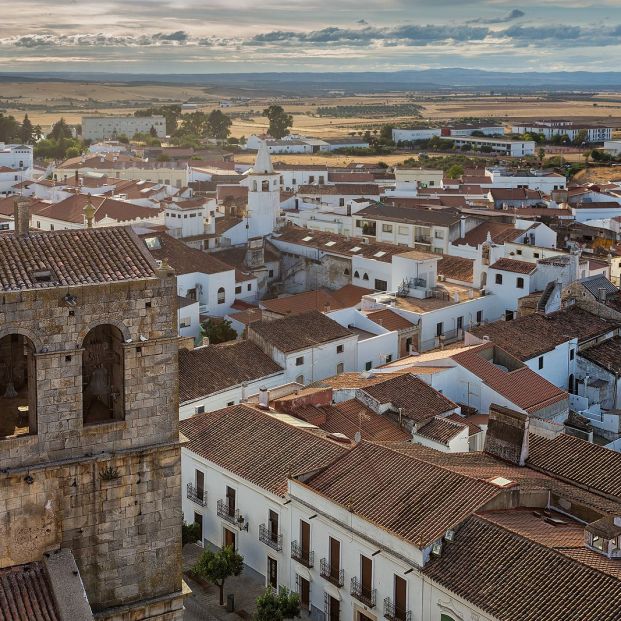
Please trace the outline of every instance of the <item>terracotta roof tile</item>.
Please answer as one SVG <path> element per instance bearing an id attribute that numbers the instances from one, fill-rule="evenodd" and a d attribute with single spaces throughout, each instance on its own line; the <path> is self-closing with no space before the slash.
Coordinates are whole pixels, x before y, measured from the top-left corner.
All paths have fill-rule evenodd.
<path id="1" fill-rule="evenodd" d="M 266 342 L 283 352 L 291 352 L 315 346 L 324 343 L 353 336 L 353 333 L 318 311 L 311 311 L 274 320 L 264 320 L 252 323 L 249 328 L 249 337 L 252 341 L 255 335 Z"/>
<path id="2" fill-rule="evenodd" d="M 282 368 L 254 344 L 248 341 L 243 340 L 201 347 L 189 351 L 182 348 L 179 352 L 179 401 L 183 402 L 199 398 L 237 385 L 281 372 Z"/>
<path id="3" fill-rule="evenodd" d="M 465 258 L 448 255 L 444 255 L 437 265 L 437 274 L 442 275 L 446 278 L 463 282 L 473 283 L 473 272 L 474 260 Z"/>
<path id="4" fill-rule="evenodd" d="M 455 245 L 464 245 L 477 246 L 483 244 L 487 239 L 489 234 L 494 243 L 501 244 L 507 241 L 512 241 L 518 237 L 523 232 L 509 224 L 496 222 L 487 221 L 482 223 L 465 234 L 465 236 L 452 242 Z"/>
<path id="5" fill-rule="evenodd" d="M 389 309 L 385 309 L 380 311 L 371 312 L 367 314 L 367 318 L 383 327 L 384 328 L 391 331 L 397 330 L 411 329 L 415 325 L 405 318 Z"/>
<path id="6" fill-rule="evenodd" d="M 468 425 L 460 422 L 452 418 L 436 416 L 419 428 L 416 433 L 421 436 L 442 444 L 448 445 L 451 440 L 461 434 L 464 430 L 468 429 Z"/>
<path id="7" fill-rule="evenodd" d="M 300 195 L 332 195 L 355 196 L 379 196 L 380 190 L 379 186 L 373 183 L 336 183 L 333 185 L 305 185 L 299 186 L 297 193 Z"/>
<path id="8" fill-rule="evenodd" d="M 133 231 L 127 227 L 106 227 L 104 228 L 47 232 L 31 232 L 24 236 L 9 234 L 0 236 L 0 287 L 5 291 L 48 288 L 58 286 L 73 286 L 142 279 L 155 277 L 157 268 L 155 262 Z M 49 279 L 36 276 L 39 272 L 49 274 Z"/>
<path id="9" fill-rule="evenodd" d="M 373 293 L 372 290 L 352 285 L 348 285 L 337 291 L 322 289 L 261 301 L 261 306 L 267 310 L 282 315 L 293 315 L 315 310 L 322 312 L 332 311 L 359 305 L 363 296 Z"/>
<path id="10" fill-rule="evenodd" d="M 488 267 L 492 269 L 523 274 L 530 274 L 536 270 L 536 264 L 524 261 L 504 257 L 499 259 Z"/>
<path id="11" fill-rule="evenodd" d="M 601 367 L 609 370 L 617 374 L 621 373 L 621 336 L 616 336 L 610 339 L 583 350 L 580 352 L 580 356 L 595 363 Z"/>
<path id="12" fill-rule="evenodd" d="M 5 621 L 61 621 L 46 571 L 41 561 L 28 564 L 9 567 L 0 569 L 0 620 Z"/>
<path id="13" fill-rule="evenodd" d="M 180 430 L 190 441 L 185 448 L 260 487 L 283 497 L 287 491 L 288 476 L 293 473 L 313 470 L 326 465 L 348 450 L 327 439 L 286 423 L 268 414 L 243 405 L 238 405 L 214 412 L 199 414 L 180 422 Z"/>

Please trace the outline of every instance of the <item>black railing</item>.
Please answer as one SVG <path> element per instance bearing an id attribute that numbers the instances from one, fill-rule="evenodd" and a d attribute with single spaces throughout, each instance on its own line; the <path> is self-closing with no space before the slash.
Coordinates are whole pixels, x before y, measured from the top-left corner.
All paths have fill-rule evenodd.
<path id="1" fill-rule="evenodd" d="M 291 542 L 291 557 L 295 560 L 309 568 L 312 568 L 314 565 L 314 552 L 309 550 L 304 550 L 302 546 L 299 545 L 297 541 Z"/>
<path id="2" fill-rule="evenodd" d="M 333 567 L 328 563 L 327 559 L 324 558 L 320 560 L 320 575 L 334 585 L 341 588 L 344 584 L 344 569 L 337 569 Z"/>
<path id="3" fill-rule="evenodd" d="M 340 604 L 337 599 L 337 607 L 336 611 L 332 609 L 331 601 L 331 597 L 328 592 L 324 592 L 324 621 L 340 621 Z"/>
<path id="4" fill-rule="evenodd" d="M 270 528 L 269 528 L 264 524 L 259 525 L 259 540 L 267 545 L 277 551 L 282 551 L 282 534 L 275 532 Z"/>
<path id="5" fill-rule="evenodd" d="M 413 615 L 412 611 L 407 610 L 398 606 L 389 598 L 384 598 L 384 618 L 390 621 L 413 621 Z"/>
<path id="6" fill-rule="evenodd" d="M 239 512 L 230 505 L 227 500 L 220 499 L 217 503 L 217 515 L 222 518 L 231 523 L 236 525 Z"/>
<path id="7" fill-rule="evenodd" d="M 187 498 L 200 506 L 205 507 L 207 504 L 207 492 L 203 489 L 199 489 L 194 485 L 188 482 L 187 487 Z"/>
<path id="8" fill-rule="evenodd" d="M 350 594 L 368 607 L 373 608 L 376 604 L 376 589 L 370 589 L 363 586 L 362 582 L 355 577 L 351 578 L 351 585 Z"/>

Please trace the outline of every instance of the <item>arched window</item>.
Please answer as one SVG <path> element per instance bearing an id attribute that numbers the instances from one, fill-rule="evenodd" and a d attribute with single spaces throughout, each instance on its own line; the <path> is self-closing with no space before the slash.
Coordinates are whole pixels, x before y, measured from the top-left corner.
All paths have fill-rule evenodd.
<path id="1" fill-rule="evenodd" d="M 369 279 L 369 277 L 367 273 L 364 273 L 363 278 L 363 280 L 368 281 Z"/>
<path id="2" fill-rule="evenodd" d="M 345 276 L 349 276 L 350 274 L 350 270 L 347 268 L 345 268 L 344 273 Z"/>
<path id="3" fill-rule="evenodd" d="M 354 278 L 360 278 L 359 273 L 357 270 L 354 273 Z"/>
<path id="4" fill-rule="evenodd" d="M 218 289 L 217 296 L 217 304 L 221 304 L 225 303 L 225 290 L 222 286 Z"/>
<path id="5" fill-rule="evenodd" d="M 83 424 L 88 425 L 124 419 L 124 364 L 123 337 L 121 331 L 115 326 L 105 324 L 94 327 L 86 336 L 83 343 L 82 375 L 83 397 Z"/>
<path id="6" fill-rule="evenodd" d="M 26 337 L 20 334 L 10 334 L 0 339 L 0 438 L 5 438 L 37 433 L 36 398 L 36 378 L 34 353 L 35 349 L 33 343 Z"/>
<path id="7" fill-rule="evenodd" d="M 262 183 L 262 191 L 264 192 L 268 192 L 269 190 L 269 180 L 263 180 Z"/>
<path id="8" fill-rule="evenodd" d="M 252 186 L 252 190 L 253 192 L 257 192 L 258 190 L 258 185 L 256 180 L 253 180 Z"/>

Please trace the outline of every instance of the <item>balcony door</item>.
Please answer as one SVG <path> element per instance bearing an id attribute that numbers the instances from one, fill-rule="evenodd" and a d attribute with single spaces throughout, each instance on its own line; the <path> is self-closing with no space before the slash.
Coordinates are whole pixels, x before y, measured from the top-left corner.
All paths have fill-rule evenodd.
<path id="1" fill-rule="evenodd" d="M 306 610 L 310 609 L 310 582 L 301 576 L 298 576 L 298 592 L 300 599 L 301 608 Z"/>
<path id="2" fill-rule="evenodd" d="M 228 486 L 227 485 L 226 492 L 226 498 L 228 513 L 230 515 L 234 515 L 236 508 L 236 493 L 234 489 Z"/>
<path id="3" fill-rule="evenodd" d="M 405 621 L 406 617 L 407 603 L 407 583 L 405 579 L 396 575 L 394 577 L 394 591 L 395 613 L 396 619 Z"/>
<path id="4" fill-rule="evenodd" d="M 338 579 L 339 574 L 340 570 L 340 542 L 333 538 L 331 536 L 329 541 L 330 547 L 330 556 L 329 560 L 331 577 Z"/>
<path id="5" fill-rule="evenodd" d="M 310 551 L 310 525 L 307 521 L 300 520 L 300 546 L 303 559 L 309 559 Z"/>
<path id="6" fill-rule="evenodd" d="M 269 520 L 268 518 L 269 526 L 269 532 L 270 536 L 273 541 L 278 541 L 279 525 L 279 517 L 277 513 L 272 510 L 269 510 Z"/>
<path id="7" fill-rule="evenodd" d="M 362 555 L 360 556 L 361 568 L 361 577 L 362 595 L 366 598 L 370 598 L 372 589 L 372 559 L 371 559 Z"/>
<path id="8" fill-rule="evenodd" d="M 195 473 L 196 489 L 196 493 L 199 499 L 203 500 L 204 496 L 204 474 L 201 470 L 196 470 Z"/>

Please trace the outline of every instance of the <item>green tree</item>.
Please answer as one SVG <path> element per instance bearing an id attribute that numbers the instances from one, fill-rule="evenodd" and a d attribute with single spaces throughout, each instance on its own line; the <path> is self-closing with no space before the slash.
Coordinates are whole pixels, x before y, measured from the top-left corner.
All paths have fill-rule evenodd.
<path id="1" fill-rule="evenodd" d="M 149 131 L 150 136 L 154 138 L 157 138 L 158 136 L 156 128 L 153 126 L 152 125 Z"/>
<path id="2" fill-rule="evenodd" d="M 67 148 L 64 154 L 64 157 L 68 159 L 71 158 L 77 157 L 81 155 L 81 150 L 76 146 L 72 146 Z"/>
<path id="3" fill-rule="evenodd" d="M 32 124 L 27 114 L 26 114 L 22 123 L 21 128 L 21 132 L 20 139 L 23 144 L 32 144 L 33 140 L 33 133 L 34 129 Z"/>
<path id="4" fill-rule="evenodd" d="M 194 543 L 200 539 L 200 534 L 201 528 L 198 523 L 187 524 L 186 522 L 183 522 L 182 527 L 182 547 L 190 543 Z"/>
<path id="5" fill-rule="evenodd" d="M 207 135 L 210 137 L 220 140 L 226 139 L 230 133 L 230 127 L 232 123 L 231 118 L 219 110 L 213 110 L 207 117 L 206 125 Z"/>
<path id="6" fill-rule="evenodd" d="M 289 129 L 293 124 L 293 119 L 292 115 L 286 113 L 282 107 L 278 105 L 271 105 L 263 111 L 263 116 L 267 117 L 269 121 L 269 127 L 268 131 L 271 136 L 276 139 L 280 139 L 289 134 Z"/>
<path id="7" fill-rule="evenodd" d="M 537 156 L 539 163 L 539 167 L 542 168 L 544 159 L 545 159 L 545 150 L 544 148 L 540 148 L 538 151 L 538 155 Z"/>
<path id="8" fill-rule="evenodd" d="M 295 593 L 291 593 L 287 588 L 281 588 L 277 594 L 274 589 L 269 588 L 256 600 L 257 612 L 255 616 L 255 621 L 282 621 L 285 619 L 299 618 L 301 610 L 299 594 Z"/>
<path id="9" fill-rule="evenodd" d="M 181 117 L 181 105 L 164 105 L 166 106 L 154 107 L 145 109 L 141 109 L 134 112 L 134 116 L 138 117 L 161 116 L 165 117 L 167 135 L 173 135 L 177 130 L 179 118 Z"/>
<path id="10" fill-rule="evenodd" d="M 231 320 L 219 320 L 209 319 L 202 325 L 201 334 L 202 337 L 208 337 L 210 344 L 217 344 L 237 339 L 237 332 L 232 327 Z"/>
<path id="11" fill-rule="evenodd" d="M 48 138 L 52 139 L 58 142 L 64 138 L 71 138 L 72 136 L 71 131 L 64 118 L 59 119 L 52 127 L 50 134 L 48 134 Z"/>
<path id="12" fill-rule="evenodd" d="M 41 126 L 37 124 L 37 125 L 34 126 L 33 131 L 33 142 L 37 142 L 43 138 L 43 132 Z"/>
<path id="13" fill-rule="evenodd" d="M 464 167 L 459 164 L 453 164 L 446 172 L 447 177 L 451 179 L 457 179 L 462 177 L 464 173 Z"/>
<path id="14" fill-rule="evenodd" d="M 587 142 L 588 137 L 588 133 L 586 129 L 582 129 L 577 132 L 577 133 L 573 141 L 575 145 L 581 145 Z"/>
<path id="15" fill-rule="evenodd" d="M 10 143 L 20 140 L 21 126 L 15 119 L 13 116 L 6 116 L 0 112 L 0 142 Z"/>
<path id="16" fill-rule="evenodd" d="M 216 552 L 208 549 L 204 551 L 199 559 L 192 568 L 191 573 L 197 576 L 210 581 L 219 588 L 219 599 L 220 605 L 224 605 L 224 585 L 226 580 L 231 577 L 240 575 L 243 570 L 243 558 L 232 546 L 228 546 Z"/>
<path id="17" fill-rule="evenodd" d="M 199 137 L 205 136 L 207 132 L 207 115 L 201 111 L 196 111 L 182 116 L 182 124 L 180 129 L 180 133 L 193 135 Z"/>

